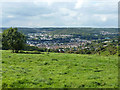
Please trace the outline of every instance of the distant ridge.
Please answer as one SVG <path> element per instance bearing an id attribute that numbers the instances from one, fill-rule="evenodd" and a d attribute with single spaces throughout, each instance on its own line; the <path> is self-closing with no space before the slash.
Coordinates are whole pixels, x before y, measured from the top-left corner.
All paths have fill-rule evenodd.
<path id="1" fill-rule="evenodd" d="M 86 33 L 90 33 L 94 32 L 95 33 L 97 31 L 105 31 L 114 32 L 118 32 L 118 28 L 99 28 L 85 27 L 44 27 L 38 28 L 24 27 L 16 27 L 19 29 L 17 30 L 25 34 L 32 33 L 38 33 L 44 31 L 49 31 L 50 34 L 80 34 L 82 32 Z M 1 27 L 3 28 L 0 28 L 0 30 L 4 30 L 8 28 L 5 27 Z"/>

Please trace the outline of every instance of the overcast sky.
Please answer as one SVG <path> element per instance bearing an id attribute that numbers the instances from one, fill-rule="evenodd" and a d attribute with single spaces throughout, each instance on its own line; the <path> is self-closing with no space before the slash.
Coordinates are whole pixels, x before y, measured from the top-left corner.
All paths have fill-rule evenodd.
<path id="1" fill-rule="evenodd" d="M 46 27 L 56 27 L 60 26 L 65 27 L 63 26 L 72 27 L 76 27 L 74 26 L 81 27 L 118 27 L 118 1 L 120 0 L 10 0 L 3 0 L 1 1 L 0 2 L 0 20 L 2 20 L 2 26 L 5 27 Z"/>

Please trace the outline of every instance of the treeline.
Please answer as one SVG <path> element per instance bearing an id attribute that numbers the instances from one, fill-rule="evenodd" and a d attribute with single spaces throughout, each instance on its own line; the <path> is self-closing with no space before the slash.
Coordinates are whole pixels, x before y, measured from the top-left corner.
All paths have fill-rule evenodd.
<path id="1" fill-rule="evenodd" d="M 118 28 L 87 28 L 83 27 L 83 28 L 78 27 L 74 28 L 69 27 L 67 28 L 60 28 L 54 27 L 56 28 L 51 27 L 47 28 L 20 28 L 19 26 L 18 31 L 21 32 L 25 34 L 32 33 L 37 33 L 38 31 L 38 33 L 42 31 L 50 31 L 50 34 L 76 34 L 87 33 L 85 32 L 89 33 L 87 32 L 92 33 L 99 33 L 101 31 L 107 31 L 112 33 L 117 32 L 118 32 Z M 4 31 L 5 30 L 9 28 L 0 28 L 1 29 Z"/>
<path id="2" fill-rule="evenodd" d="M 27 51 L 32 51 L 47 52 L 62 53 L 66 53 L 81 54 L 93 54 L 104 55 L 108 55 L 106 56 L 111 55 L 117 55 L 118 53 L 119 50 L 120 52 L 120 48 L 117 47 L 119 46 L 115 45 L 117 44 L 111 43 L 109 45 L 105 47 L 103 46 L 98 46 L 98 48 L 94 48 L 92 44 L 90 48 L 88 48 L 75 50 L 73 47 L 72 49 L 68 48 L 65 49 L 65 48 L 54 49 L 40 48 L 33 46 L 27 46 L 22 50 Z"/>
<path id="3" fill-rule="evenodd" d="M 91 49 L 93 48 L 89 49 L 84 49 L 74 52 L 77 54 L 93 54 L 106 55 L 114 55 L 118 54 L 118 48 L 115 46 L 110 45 L 105 47 L 100 47 L 97 49 Z"/>
<path id="4" fill-rule="evenodd" d="M 63 28 L 59 29 L 55 28 L 57 29 L 49 33 L 53 34 L 96 34 L 100 32 L 101 31 L 106 31 L 111 33 L 118 32 L 118 29 L 116 28 Z M 88 32 L 89 32 L 90 33 L 88 33 Z"/>

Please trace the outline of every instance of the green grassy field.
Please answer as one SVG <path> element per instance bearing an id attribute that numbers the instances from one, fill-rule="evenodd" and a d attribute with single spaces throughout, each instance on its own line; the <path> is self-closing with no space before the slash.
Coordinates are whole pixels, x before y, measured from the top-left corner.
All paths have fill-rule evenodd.
<path id="1" fill-rule="evenodd" d="M 116 56 L 108 56 L 90 55 L 70 54 L 58 53 L 54 53 L 46 54 L 48 53 L 36 54 L 25 54 L 17 53 L 19 54 L 12 53 L 9 51 L 2 51 L 2 71 L 3 69 L 2 78 L 2 87 L 5 88 L 117 88 L 118 86 L 118 57 Z"/>

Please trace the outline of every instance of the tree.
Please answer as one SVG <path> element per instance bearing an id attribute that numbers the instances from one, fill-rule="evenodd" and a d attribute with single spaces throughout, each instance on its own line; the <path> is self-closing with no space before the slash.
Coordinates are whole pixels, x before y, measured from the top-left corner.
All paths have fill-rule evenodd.
<path id="1" fill-rule="evenodd" d="M 18 53 L 20 49 L 21 50 L 24 48 L 26 39 L 25 38 L 25 37 L 22 33 L 18 32 L 17 28 L 11 28 L 13 27 L 10 28 L 6 30 L 5 29 L 3 33 L 2 34 L 2 38 L 3 36 L 2 41 L 3 49 L 11 49 L 13 53 L 16 52 L 14 53 Z"/>

